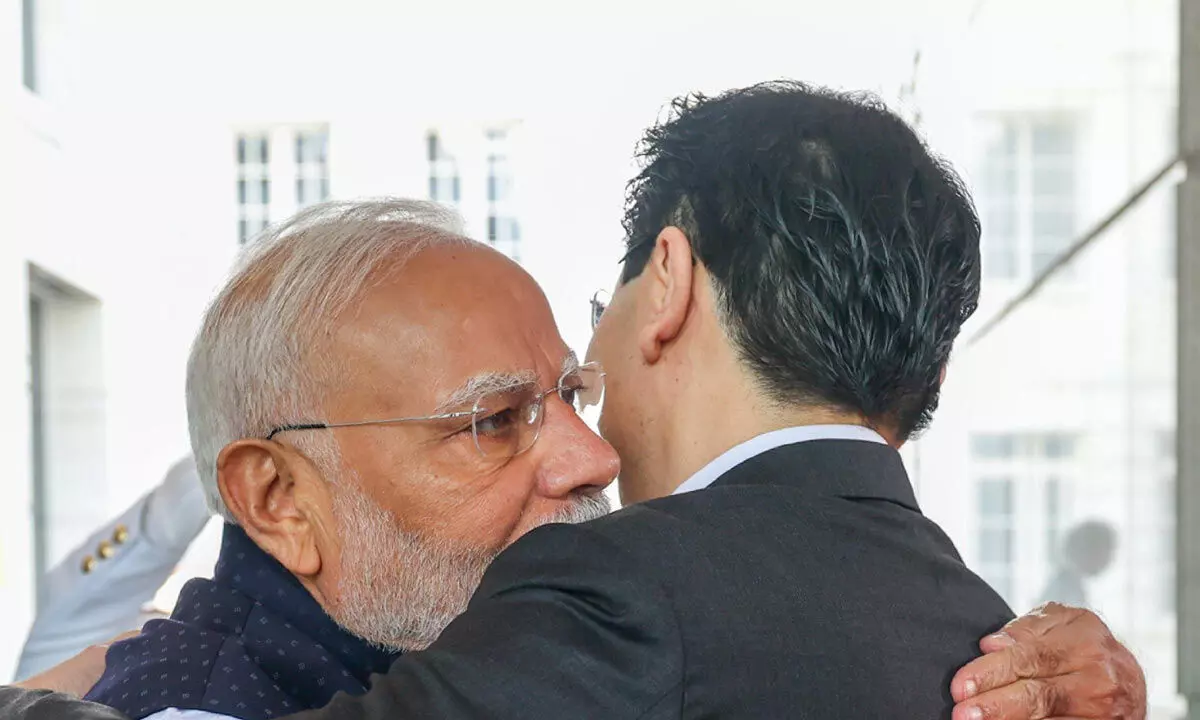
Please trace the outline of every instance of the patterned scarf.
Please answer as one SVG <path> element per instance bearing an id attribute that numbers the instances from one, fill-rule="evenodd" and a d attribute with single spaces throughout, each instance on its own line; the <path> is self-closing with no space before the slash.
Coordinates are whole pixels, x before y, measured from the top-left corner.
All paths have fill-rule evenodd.
<path id="1" fill-rule="evenodd" d="M 107 671 L 86 698 L 112 707 L 137 720 L 167 708 L 200 710 L 250 720 L 282 716 L 327 704 L 336 692 L 365 693 L 371 673 L 384 673 L 398 656 L 375 648 L 339 627 L 290 572 L 252 542 L 239 527 L 227 524 L 213 580 L 193 579 L 184 586 L 171 619 L 149 621 L 138 636 L 113 645 L 107 653 Z"/>

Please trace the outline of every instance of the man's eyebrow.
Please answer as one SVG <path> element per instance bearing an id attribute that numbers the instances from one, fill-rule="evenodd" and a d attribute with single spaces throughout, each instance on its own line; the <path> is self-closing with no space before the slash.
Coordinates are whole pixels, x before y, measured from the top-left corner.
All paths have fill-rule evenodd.
<path id="1" fill-rule="evenodd" d="M 523 386 L 534 386 L 537 382 L 537 374 L 531 370 L 516 372 L 487 372 L 476 375 L 451 392 L 436 408 L 434 414 L 440 414 L 453 411 L 461 411 L 465 405 L 472 404 L 482 395 L 493 392 L 501 391 Z M 566 374 L 575 370 L 580 366 L 576 352 L 568 351 L 561 362 L 560 369 L 561 374 Z"/>
<path id="2" fill-rule="evenodd" d="M 435 409 L 434 414 L 463 410 L 465 405 L 472 405 L 480 396 L 488 393 L 536 384 L 538 378 L 532 370 L 517 372 L 485 372 L 472 377 L 450 393 Z"/>

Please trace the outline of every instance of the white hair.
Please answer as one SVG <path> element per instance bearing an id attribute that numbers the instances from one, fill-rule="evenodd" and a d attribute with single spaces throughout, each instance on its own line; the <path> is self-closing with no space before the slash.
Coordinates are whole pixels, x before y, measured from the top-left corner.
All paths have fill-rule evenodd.
<path id="1" fill-rule="evenodd" d="M 264 232 L 248 247 L 230 279 L 209 306 L 191 352 L 187 374 L 187 407 L 193 453 L 209 507 L 230 522 L 237 522 L 223 502 L 217 485 L 216 460 L 224 447 L 240 439 L 264 437 L 279 424 L 322 421 L 325 392 L 338 375 L 337 360 L 329 355 L 327 344 L 340 317 L 384 271 L 393 271 L 422 249 L 439 244 L 475 244 L 462 235 L 462 219 L 450 208 L 427 201 L 384 198 L 314 205 Z M 331 481 L 336 478 L 339 461 L 336 440 L 323 433 L 298 434 L 295 443 Z"/>

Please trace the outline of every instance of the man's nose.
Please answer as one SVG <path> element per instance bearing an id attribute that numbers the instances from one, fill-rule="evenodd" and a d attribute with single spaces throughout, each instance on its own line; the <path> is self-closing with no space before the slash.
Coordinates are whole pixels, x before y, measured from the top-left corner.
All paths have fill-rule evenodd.
<path id="1" fill-rule="evenodd" d="M 537 478 L 540 491 L 548 497 L 565 497 L 574 492 L 599 492 L 613 482 L 620 470 L 620 460 L 615 450 L 602 438 L 590 429 L 573 408 L 560 401 L 547 402 L 544 424 L 535 448 L 538 452 Z"/>

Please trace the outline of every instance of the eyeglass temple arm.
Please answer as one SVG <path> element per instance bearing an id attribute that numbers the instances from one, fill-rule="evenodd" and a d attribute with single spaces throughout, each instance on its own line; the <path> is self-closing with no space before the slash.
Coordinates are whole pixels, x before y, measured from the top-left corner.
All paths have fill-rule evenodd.
<path id="1" fill-rule="evenodd" d="M 265 438 L 270 441 L 279 433 L 291 431 L 315 430 L 394 424 L 428 421 L 456 419 L 475 415 L 476 411 L 468 412 L 453 412 L 427 416 L 421 416 L 336 423 L 313 423 L 284 425 L 276 428 Z"/>
<path id="2" fill-rule="evenodd" d="M 308 424 L 295 424 L 279 426 L 271 431 L 266 437 L 267 440 L 272 440 L 277 435 L 284 432 L 323 429 L 328 429 L 330 426 L 324 423 L 310 423 Z"/>

